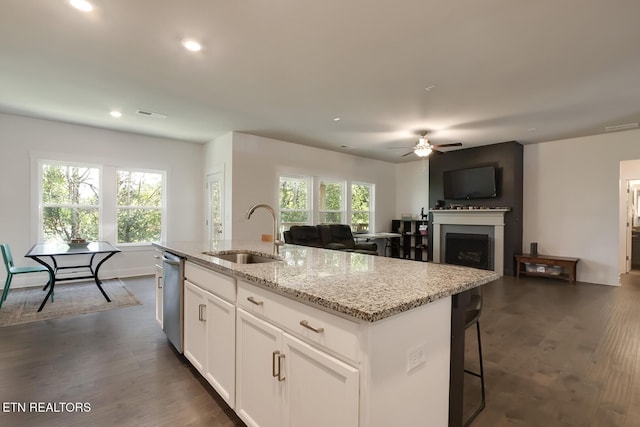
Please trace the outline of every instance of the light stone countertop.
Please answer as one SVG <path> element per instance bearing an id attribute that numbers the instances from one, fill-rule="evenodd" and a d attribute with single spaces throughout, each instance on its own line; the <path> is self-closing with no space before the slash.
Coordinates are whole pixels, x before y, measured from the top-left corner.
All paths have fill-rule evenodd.
<path id="1" fill-rule="evenodd" d="M 154 246 L 184 257 L 189 261 L 224 274 L 230 275 L 296 300 L 345 316 L 371 322 L 377 321 L 428 303 L 487 283 L 500 278 L 496 272 L 463 267 L 330 250 L 287 244 L 280 248 L 280 261 L 251 264 L 237 264 L 202 253 L 208 251 L 212 253 L 243 250 L 262 255 L 272 255 L 273 243 L 241 241 L 224 241 L 217 244 L 206 242 L 177 242 L 155 242 Z"/>

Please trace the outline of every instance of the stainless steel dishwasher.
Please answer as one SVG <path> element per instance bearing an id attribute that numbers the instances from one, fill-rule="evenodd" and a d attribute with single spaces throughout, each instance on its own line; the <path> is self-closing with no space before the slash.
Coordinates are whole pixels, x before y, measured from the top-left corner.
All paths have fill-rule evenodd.
<path id="1" fill-rule="evenodd" d="M 163 329 L 169 340 L 180 353 L 183 353 L 183 310 L 184 266 L 184 259 L 169 252 L 163 252 Z"/>

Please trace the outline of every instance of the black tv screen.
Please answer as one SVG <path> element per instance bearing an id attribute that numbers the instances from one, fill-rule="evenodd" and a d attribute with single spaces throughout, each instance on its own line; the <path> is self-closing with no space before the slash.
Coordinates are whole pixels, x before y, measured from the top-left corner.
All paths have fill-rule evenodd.
<path id="1" fill-rule="evenodd" d="M 447 171 L 443 172 L 444 199 L 452 200 L 493 198 L 497 196 L 496 185 L 496 169 L 492 166 Z"/>

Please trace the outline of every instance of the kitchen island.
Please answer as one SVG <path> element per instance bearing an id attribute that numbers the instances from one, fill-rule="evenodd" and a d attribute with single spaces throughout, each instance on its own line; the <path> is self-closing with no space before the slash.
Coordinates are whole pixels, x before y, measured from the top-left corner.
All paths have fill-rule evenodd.
<path id="1" fill-rule="evenodd" d="M 264 255 L 273 252 L 270 243 L 225 241 L 215 244 L 204 242 L 163 242 L 155 246 L 185 258 L 185 355 L 247 424 L 264 426 L 331 425 L 359 426 L 418 425 L 442 426 L 461 425 L 461 402 L 457 396 L 450 403 L 449 390 L 462 385 L 461 357 L 454 342 L 464 341 L 463 304 L 469 290 L 499 278 L 494 272 L 463 267 L 426 263 L 292 245 L 282 247 L 277 261 L 252 264 L 241 264 L 223 260 L 215 255 L 240 251 Z M 216 365 L 227 366 L 216 374 Z"/>

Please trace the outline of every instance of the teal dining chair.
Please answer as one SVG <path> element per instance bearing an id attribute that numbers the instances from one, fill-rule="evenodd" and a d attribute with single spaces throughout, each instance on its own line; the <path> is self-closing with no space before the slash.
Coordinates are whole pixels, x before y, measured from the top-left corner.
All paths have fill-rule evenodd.
<path id="1" fill-rule="evenodd" d="M 0 247 L 7 273 L 4 289 L 1 297 L 0 298 L 0 309 L 5 300 L 6 300 L 13 276 L 17 274 L 34 273 L 38 273 L 45 272 L 49 274 L 49 280 L 44 288 L 46 289 L 52 281 L 51 272 L 46 267 L 42 266 L 15 267 L 9 245 L 6 243 L 2 243 Z M 51 301 L 53 301 L 53 292 L 51 296 Z"/>

